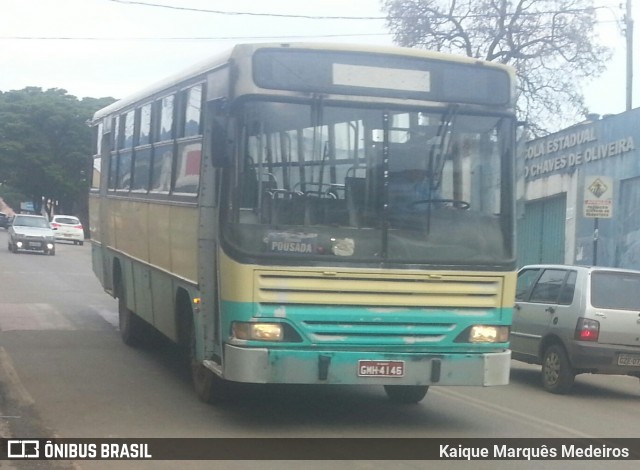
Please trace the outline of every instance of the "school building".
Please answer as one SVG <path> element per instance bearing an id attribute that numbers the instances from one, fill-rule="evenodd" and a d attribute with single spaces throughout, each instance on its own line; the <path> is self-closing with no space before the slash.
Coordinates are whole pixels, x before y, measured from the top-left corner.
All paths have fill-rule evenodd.
<path id="1" fill-rule="evenodd" d="M 640 107 L 620 114 L 601 117 L 594 115 L 584 122 L 545 137 L 529 141 L 518 157 L 520 179 L 518 186 L 518 264 L 546 263 L 589 264 L 640 269 Z"/>

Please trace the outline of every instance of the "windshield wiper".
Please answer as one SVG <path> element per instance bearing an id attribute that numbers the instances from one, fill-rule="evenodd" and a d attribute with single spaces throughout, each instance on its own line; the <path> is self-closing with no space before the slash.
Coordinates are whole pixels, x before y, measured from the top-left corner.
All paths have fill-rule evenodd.
<path id="1" fill-rule="evenodd" d="M 447 155 L 451 152 L 452 136 L 458 111 L 458 105 L 449 105 L 443 115 L 439 124 L 436 136 L 434 136 L 439 140 L 430 147 L 428 158 L 429 192 L 431 193 L 439 188 L 441 184 L 443 171 Z"/>

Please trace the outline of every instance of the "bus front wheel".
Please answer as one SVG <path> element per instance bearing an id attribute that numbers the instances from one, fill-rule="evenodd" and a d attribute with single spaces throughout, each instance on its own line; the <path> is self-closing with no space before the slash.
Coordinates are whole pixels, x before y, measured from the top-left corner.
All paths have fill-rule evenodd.
<path id="1" fill-rule="evenodd" d="M 202 402 L 209 404 L 218 404 L 229 400 L 231 395 L 229 389 L 229 382 L 221 378 L 212 371 L 204 366 L 200 361 L 196 359 L 196 350 L 195 331 L 193 325 L 191 325 L 191 336 L 190 341 L 189 356 L 193 386 L 197 396 Z"/>
<path id="2" fill-rule="evenodd" d="M 218 404 L 226 401 L 230 398 L 228 389 L 229 385 L 227 381 L 219 377 L 213 372 L 207 368 L 201 363 L 192 360 L 192 376 L 194 389 L 198 398 L 203 402 L 209 404 Z"/>
<path id="3" fill-rule="evenodd" d="M 410 404 L 421 402 L 420 401 L 426 396 L 429 386 L 412 385 L 385 385 L 384 388 L 387 395 L 390 400 L 395 403 Z"/>

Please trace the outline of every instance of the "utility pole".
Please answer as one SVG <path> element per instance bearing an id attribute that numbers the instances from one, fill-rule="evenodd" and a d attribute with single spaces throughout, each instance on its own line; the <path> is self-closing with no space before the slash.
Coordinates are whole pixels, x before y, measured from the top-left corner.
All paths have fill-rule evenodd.
<path id="1" fill-rule="evenodd" d="M 627 60 L 626 61 L 626 110 L 628 111 L 632 109 L 633 81 L 633 29 L 632 8 L 631 6 L 632 0 L 627 0 L 626 5 L 625 25 L 626 47 Z"/>

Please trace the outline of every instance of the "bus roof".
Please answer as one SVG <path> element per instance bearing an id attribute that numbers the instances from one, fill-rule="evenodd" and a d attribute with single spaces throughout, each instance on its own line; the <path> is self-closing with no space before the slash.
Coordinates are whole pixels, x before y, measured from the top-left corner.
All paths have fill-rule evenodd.
<path id="1" fill-rule="evenodd" d="M 95 113 L 93 118 L 94 122 L 136 103 L 142 102 L 162 94 L 183 82 L 202 75 L 228 63 L 236 57 L 252 54 L 256 50 L 264 48 L 277 48 L 338 51 L 393 55 L 418 58 L 446 60 L 466 64 L 482 65 L 505 71 L 510 77 L 514 76 L 513 68 L 506 65 L 465 56 L 449 54 L 406 47 L 334 43 L 301 43 L 248 43 L 238 44 L 224 51 L 212 56 L 133 94 L 117 101 Z"/>

